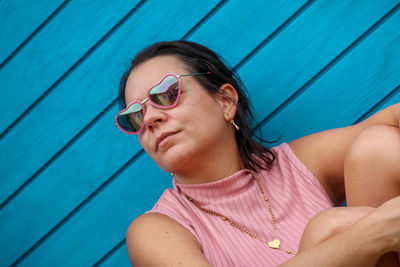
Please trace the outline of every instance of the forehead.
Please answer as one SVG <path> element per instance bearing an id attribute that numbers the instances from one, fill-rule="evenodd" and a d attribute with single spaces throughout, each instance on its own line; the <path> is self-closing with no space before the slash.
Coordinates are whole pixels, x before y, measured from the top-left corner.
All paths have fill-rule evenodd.
<path id="1" fill-rule="evenodd" d="M 128 103 L 134 100 L 141 100 L 146 98 L 148 90 L 154 85 L 160 81 L 165 75 L 170 73 L 181 74 L 187 74 L 188 70 L 184 63 L 175 56 L 168 55 L 166 56 L 160 56 L 149 59 L 140 64 L 132 70 L 127 80 L 125 94 L 126 102 Z"/>

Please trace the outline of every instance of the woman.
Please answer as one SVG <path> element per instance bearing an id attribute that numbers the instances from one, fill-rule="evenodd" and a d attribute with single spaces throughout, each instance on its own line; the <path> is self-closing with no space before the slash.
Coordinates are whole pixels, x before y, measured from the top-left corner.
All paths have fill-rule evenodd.
<path id="1" fill-rule="evenodd" d="M 121 80 L 120 98 L 123 109 L 116 117 L 118 127 L 128 134 L 137 134 L 142 147 L 162 169 L 173 174 L 174 190 L 167 189 L 152 210 L 134 220 L 128 230 L 126 239 L 130 258 L 134 266 L 275 266 L 283 263 L 288 266 L 394 266 L 398 263 L 397 253 L 400 249 L 400 198 L 395 198 L 400 192 L 400 157 L 399 104 L 391 106 L 357 125 L 307 136 L 269 150 L 254 140 L 249 121 L 252 117 L 246 97 L 235 75 L 223 64 L 215 53 L 200 45 L 185 41 L 157 43 L 138 54 Z M 343 202 L 345 198 L 345 183 L 348 206 L 368 205 L 373 207 L 330 208 Z"/>

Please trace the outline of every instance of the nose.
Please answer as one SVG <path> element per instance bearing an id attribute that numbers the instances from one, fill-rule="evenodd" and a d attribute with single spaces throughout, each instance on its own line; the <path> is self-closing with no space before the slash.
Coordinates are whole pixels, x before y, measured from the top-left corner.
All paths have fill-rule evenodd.
<path id="1" fill-rule="evenodd" d="M 167 121 L 167 115 L 165 111 L 165 110 L 155 107 L 148 102 L 145 105 L 145 110 L 146 112 L 143 120 L 144 126 L 148 131 L 153 132 L 158 127 Z"/>

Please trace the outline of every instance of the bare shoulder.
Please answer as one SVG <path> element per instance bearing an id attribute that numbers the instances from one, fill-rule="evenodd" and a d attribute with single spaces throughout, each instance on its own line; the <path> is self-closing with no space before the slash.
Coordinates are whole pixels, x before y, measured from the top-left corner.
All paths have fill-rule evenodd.
<path id="1" fill-rule="evenodd" d="M 340 204 L 344 198 L 344 159 L 346 154 L 357 135 L 367 128 L 376 125 L 383 125 L 399 127 L 400 113 L 400 102 L 382 110 L 361 122 L 347 127 L 332 129 L 302 137 L 289 143 L 290 147 L 296 155 L 303 163 L 319 180 L 324 187 L 331 198 L 336 204 Z"/>
<path id="2" fill-rule="evenodd" d="M 165 215 L 157 213 L 150 213 L 139 216 L 131 223 L 126 234 L 126 240 L 129 257 L 133 266 L 211 266 L 202 253 L 201 247 L 195 236 L 188 230 L 176 221 Z"/>

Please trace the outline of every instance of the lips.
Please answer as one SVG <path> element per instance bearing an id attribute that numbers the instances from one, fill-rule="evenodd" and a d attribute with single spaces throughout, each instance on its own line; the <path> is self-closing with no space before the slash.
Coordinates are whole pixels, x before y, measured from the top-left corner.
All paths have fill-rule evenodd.
<path id="1" fill-rule="evenodd" d="M 158 150 L 160 142 L 162 141 L 169 136 L 176 134 L 178 132 L 166 132 L 162 133 L 159 137 L 157 137 L 155 141 L 155 145 L 156 151 Z"/>

